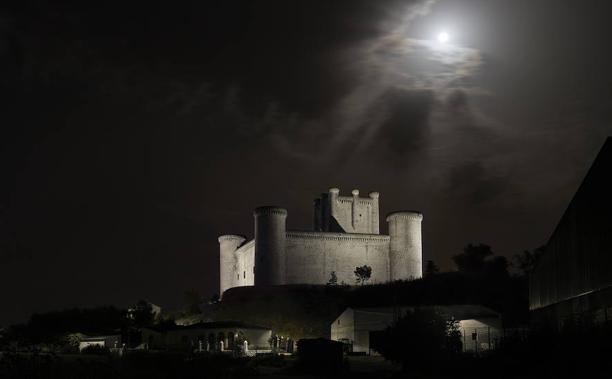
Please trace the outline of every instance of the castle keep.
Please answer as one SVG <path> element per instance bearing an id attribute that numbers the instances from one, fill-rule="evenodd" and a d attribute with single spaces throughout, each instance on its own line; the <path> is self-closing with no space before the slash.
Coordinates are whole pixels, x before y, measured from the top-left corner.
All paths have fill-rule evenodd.
<path id="1" fill-rule="evenodd" d="M 220 251 L 220 294 L 230 288 L 241 286 L 300 284 L 326 284 L 334 271 L 339 283 L 353 284 L 355 280 L 354 270 L 358 266 L 369 265 L 372 269 L 370 283 L 415 279 L 422 277 L 422 251 L 421 224 L 423 217 L 420 212 L 408 211 L 393 212 L 387 216 L 389 235 L 382 235 L 379 231 L 379 193 L 371 192 L 367 198 L 359 197 L 359 190 L 352 190 L 352 196 L 341 196 L 339 189 L 333 188 L 314 201 L 314 231 L 294 231 L 286 229 L 287 210 L 276 207 L 261 207 L 254 210 L 254 239 L 247 242 L 244 237 L 236 235 L 224 235 L 219 237 Z"/>

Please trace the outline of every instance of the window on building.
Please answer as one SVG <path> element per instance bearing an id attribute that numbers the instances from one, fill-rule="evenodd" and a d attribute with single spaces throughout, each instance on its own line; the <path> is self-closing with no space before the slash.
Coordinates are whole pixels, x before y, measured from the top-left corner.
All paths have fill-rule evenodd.
<path id="1" fill-rule="evenodd" d="M 246 278 L 246 271 L 243 271 L 243 278 Z"/>

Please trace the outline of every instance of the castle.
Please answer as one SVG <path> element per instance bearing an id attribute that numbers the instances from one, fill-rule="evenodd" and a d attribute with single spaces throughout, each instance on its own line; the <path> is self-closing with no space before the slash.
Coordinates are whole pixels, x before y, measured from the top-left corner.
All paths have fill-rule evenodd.
<path id="1" fill-rule="evenodd" d="M 236 235 L 223 235 L 219 237 L 220 253 L 220 294 L 230 288 L 242 286 L 300 284 L 327 284 L 334 271 L 338 283 L 355 284 L 355 267 L 366 265 L 372 268 L 370 283 L 379 283 L 397 280 L 408 280 L 422 277 L 422 249 L 421 224 L 423 217 L 420 212 L 410 211 L 393 212 L 387 216 L 389 235 L 382 235 L 379 231 L 379 193 L 371 192 L 367 198 L 359 197 L 359 190 L 352 190 L 352 196 L 341 196 L 338 188 L 332 188 L 314 201 L 314 231 L 295 231 L 286 229 L 287 210 L 276 207 L 260 207 L 254 210 L 254 239 L 247 242 L 244 237 Z"/>

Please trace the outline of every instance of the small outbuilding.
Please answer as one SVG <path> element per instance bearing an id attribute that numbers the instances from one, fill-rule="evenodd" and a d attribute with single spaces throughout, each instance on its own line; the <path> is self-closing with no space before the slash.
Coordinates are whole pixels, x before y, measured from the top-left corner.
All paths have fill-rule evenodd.
<path id="1" fill-rule="evenodd" d="M 502 326 L 500 314 L 486 307 L 479 305 L 447 305 L 445 306 L 410 306 L 366 308 L 348 308 L 339 315 L 331 325 L 331 339 L 345 343 L 349 351 L 356 353 L 364 353 L 368 355 L 372 353 L 371 342 L 396 320 L 407 312 L 412 311 L 416 308 L 422 309 L 433 308 L 444 316 L 459 322 L 459 328 L 462 335 L 463 351 L 481 351 L 495 348 L 501 336 Z"/>
<path id="2" fill-rule="evenodd" d="M 149 349 L 204 351 L 232 351 L 239 348 L 249 355 L 271 351 L 270 344 L 273 332 L 268 328 L 235 321 L 220 321 L 216 322 L 203 322 L 190 325 L 164 325 L 142 328 L 142 340 Z"/>

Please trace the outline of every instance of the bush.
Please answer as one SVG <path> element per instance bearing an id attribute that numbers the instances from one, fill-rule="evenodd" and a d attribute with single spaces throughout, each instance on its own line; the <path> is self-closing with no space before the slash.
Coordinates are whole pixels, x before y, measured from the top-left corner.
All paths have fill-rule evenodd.
<path id="1" fill-rule="evenodd" d="M 81 350 L 82 355 L 83 354 L 92 355 L 110 355 L 110 350 L 106 347 L 98 345 L 90 345 Z"/>
<path id="2" fill-rule="evenodd" d="M 409 363 L 412 368 L 421 370 L 431 368 L 443 360 L 451 358 L 459 354 L 462 348 L 461 335 L 458 329 L 458 323 L 448 319 L 434 309 L 417 309 L 400 318 L 381 335 L 377 345 L 372 347 L 387 359 L 402 364 L 405 371 Z"/>

